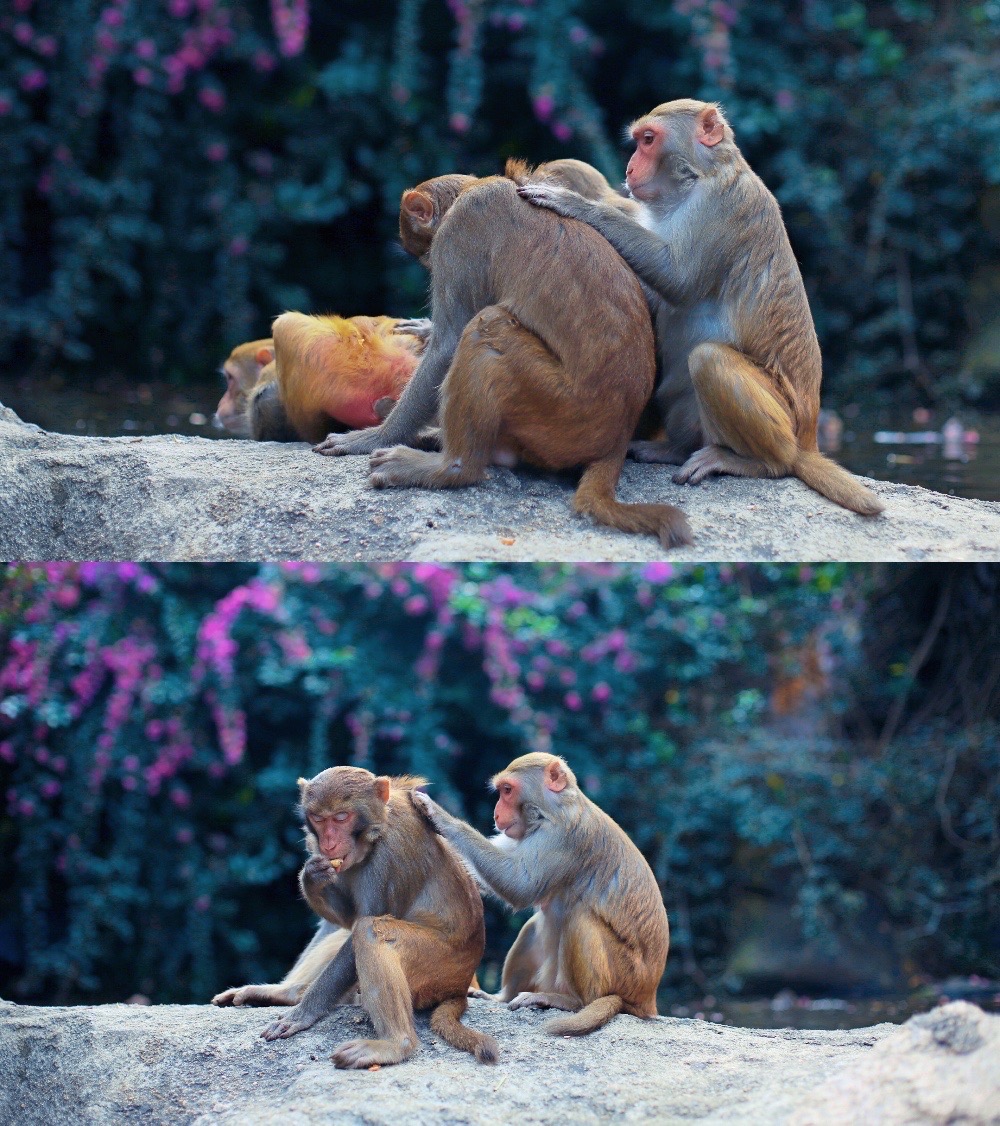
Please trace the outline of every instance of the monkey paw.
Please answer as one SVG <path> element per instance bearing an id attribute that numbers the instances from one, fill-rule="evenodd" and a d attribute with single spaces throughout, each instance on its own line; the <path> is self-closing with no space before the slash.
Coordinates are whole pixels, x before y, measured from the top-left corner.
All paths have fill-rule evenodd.
<path id="1" fill-rule="evenodd" d="M 576 217 L 578 213 L 579 203 L 585 202 L 577 193 L 565 188 L 539 183 L 530 183 L 522 185 L 517 188 L 518 194 L 532 204 L 550 210 L 567 217 Z"/>
<path id="2" fill-rule="evenodd" d="M 434 830 L 440 834 L 444 831 L 444 821 L 442 815 L 444 811 L 425 793 L 415 790 L 410 790 L 410 796 L 411 802 L 419 813 L 426 819 Z"/>
<path id="3" fill-rule="evenodd" d="M 291 997 L 292 989 L 276 985 L 249 985 L 247 986 L 230 988 L 213 997 L 212 1004 L 222 1007 L 230 1005 L 238 1007 L 245 1005 L 292 1005 L 297 1002 Z"/>
<path id="4" fill-rule="evenodd" d="M 543 993 L 527 992 L 521 992 L 514 997 L 508 1004 L 508 1009 L 513 1010 L 532 1007 L 541 1008 L 548 1008 L 552 1007 L 548 995 Z"/>
<path id="5" fill-rule="evenodd" d="M 360 455 L 369 454 L 384 444 L 381 428 L 377 426 L 345 433 L 331 433 L 321 442 L 313 447 L 313 451 L 326 456 Z"/>
<path id="6" fill-rule="evenodd" d="M 398 321 L 393 330 L 395 335 L 410 335 L 426 343 L 430 338 L 433 324 L 432 320 L 425 318 L 415 318 Z"/>
<path id="7" fill-rule="evenodd" d="M 331 1058 L 338 1069 L 362 1069 L 378 1065 L 398 1063 L 413 1051 L 413 1046 L 408 1052 L 404 1046 L 386 1040 L 353 1040 L 342 1043 L 335 1049 Z M 410 1043 L 410 1037 L 404 1037 L 404 1044 Z"/>
<path id="8" fill-rule="evenodd" d="M 316 1023 L 323 1014 L 311 1014 L 307 1011 L 301 1011 L 298 1005 L 295 1009 L 274 1021 L 261 1032 L 260 1036 L 266 1040 L 271 1041 L 281 1038 L 287 1038 L 307 1029 Z"/>
<path id="9" fill-rule="evenodd" d="M 673 476 L 674 484 L 684 484 L 697 485 L 710 476 L 726 471 L 727 461 L 725 457 L 725 451 L 716 446 L 709 445 L 695 452 L 687 460 Z"/>

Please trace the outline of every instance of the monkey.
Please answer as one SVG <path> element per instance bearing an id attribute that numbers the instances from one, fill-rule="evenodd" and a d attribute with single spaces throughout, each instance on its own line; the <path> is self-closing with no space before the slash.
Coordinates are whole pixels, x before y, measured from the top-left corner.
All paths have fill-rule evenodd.
<path id="1" fill-rule="evenodd" d="M 334 427 L 348 428 L 372 425 L 384 419 L 395 404 L 426 346 L 426 321 L 362 316 L 348 318 L 287 312 L 275 319 L 272 338 L 237 346 L 221 369 L 228 384 L 216 412 L 217 421 L 235 434 L 261 441 L 320 441 Z"/>
<path id="2" fill-rule="evenodd" d="M 475 882 L 454 851 L 432 831 L 413 806 L 408 795 L 425 780 L 409 776 L 390 779 L 357 767 L 337 766 L 298 782 L 309 857 L 300 873 L 300 886 L 307 903 L 324 921 L 349 931 L 338 951 L 306 989 L 299 1002 L 260 1033 L 267 1040 L 287 1038 L 323 1019 L 347 990 L 356 985 L 379 1038 L 341 1043 L 331 1057 L 338 1068 L 364 1068 L 401 1062 L 416 1050 L 418 1041 L 413 1021 L 413 1010 L 431 1008 L 430 1028 L 449 1044 L 474 1055 L 481 1063 L 496 1063 L 500 1051 L 494 1038 L 465 1027 L 459 1019 L 467 1007 L 467 992 L 483 953 L 485 940 L 482 904 Z"/>
<path id="3" fill-rule="evenodd" d="M 554 1035 L 582 1035 L 600 1028 L 621 1011 L 644 1018 L 656 1017 L 656 991 L 665 967 L 669 944 L 668 918 L 656 880 L 643 856 L 621 828 L 581 792 L 573 772 L 561 757 L 536 751 L 517 758 L 491 780 L 499 796 L 493 816 L 498 834 L 491 841 L 446 812 L 424 793 L 411 791 L 410 800 L 474 870 L 486 886 L 517 911 L 533 904 L 536 910 L 518 935 L 504 962 L 499 998 L 512 1009 L 533 1006 L 566 1010 L 574 1015 L 547 1021 L 545 1030 Z"/>
<path id="4" fill-rule="evenodd" d="M 289 972 L 280 983 L 274 984 L 249 985 L 230 988 L 212 997 L 212 1004 L 219 1006 L 268 1005 L 292 1006 L 299 1002 L 308 988 L 335 956 L 349 936 L 348 930 L 321 919 L 316 932 Z M 340 1000 L 341 1004 L 353 1003 L 355 994 L 354 989 L 348 989 Z"/>
<path id="5" fill-rule="evenodd" d="M 668 504 L 622 504 L 614 495 L 630 439 L 653 388 L 655 365 L 652 325 L 639 281 L 614 252 L 584 224 L 534 220 L 545 212 L 519 204 L 516 183 L 525 181 L 525 165 L 513 161 L 507 175 L 482 179 L 453 175 L 432 179 L 402 193 L 399 230 L 404 248 L 430 265 L 432 293 L 432 332 L 426 353 L 391 415 L 380 426 L 347 435 L 332 434 L 314 449 L 323 455 L 370 454 L 370 479 L 373 487 L 456 487 L 480 482 L 490 461 L 525 460 L 548 469 L 584 468 L 573 502 L 574 510 L 623 531 L 655 534 L 666 548 L 692 542 L 686 516 Z M 417 451 L 405 445 L 439 414 L 441 452 Z"/>
<path id="6" fill-rule="evenodd" d="M 795 476 L 835 503 L 866 516 L 883 512 L 884 504 L 845 470 L 819 453 L 817 442 L 821 356 L 806 293 L 776 199 L 750 167 L 735 143 L 733 132 L 718 104 L 681 99 L 659 105 L 628 128 L 637 146 L 625 173 L 631 196 L 643 206 L 641 224 L 606 202 L 588 201 L 562 187 L 530 182 L 519 187 L 521 196 L 562 216 L 585 221 L 601 233 L 661 300 L 657 315 L 657 332 L 664 374 L 658 393 L 666 429 L 666 442 L 634 444 L 631 453 L 638 459 L 679 465 L 674 481 L 694 485 L 715 474 L 760 477 Z"/>

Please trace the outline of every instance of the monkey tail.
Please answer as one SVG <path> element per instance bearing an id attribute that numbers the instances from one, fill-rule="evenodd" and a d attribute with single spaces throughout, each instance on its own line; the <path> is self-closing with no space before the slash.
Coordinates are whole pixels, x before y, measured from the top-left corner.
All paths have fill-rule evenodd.
<path id="1" fill-rule="evenodd" d="M 489 1064 L 497 1063 L 499 1057 L 499 1046 L 493 1037 L 469 1028 L 461 1023 L 460 1018 L 469 1006 L 466 997 L 462 996 L 445 1000 L 433 1010 L 430 1020 L 431 1029 L 444 1041 L 456 1048 L 471 1053 L 480 1063 Z"/>
<path id="2" fill-rule="evenodd" d="M 868 516 L 874 516 L 884 511 L 884 504 L 873 492 L 858 482 L 854 476 L 837 464 L 816 451 L 800 451 L 793 467 L 793 473 L 807 485 L 834 502 L 854 512 Z"/>
<path id="3" fill-rule="evenodd" d="M 619 502 L 614 495 L 624 458 L 616 455 L 609 458 L 591 463 L 584 471 L 573 501 L 575 512 L 589 515 L 597 522 L 628 532 L 655 534 L 666 549 L 693 543 L 688 519 L 679 508 L 666 504 L 637 503 L 629 504 Z"/>
<path id="4" fill-rule="evenodd" d="M 625 1008 L 622 998 L 616 995 L 608 995 L 596 999 L 577 1012 L 570 1015 L 549 1020 L 543 1027 L 549 1035 L 585 1035 L 602 1027 Z"/>

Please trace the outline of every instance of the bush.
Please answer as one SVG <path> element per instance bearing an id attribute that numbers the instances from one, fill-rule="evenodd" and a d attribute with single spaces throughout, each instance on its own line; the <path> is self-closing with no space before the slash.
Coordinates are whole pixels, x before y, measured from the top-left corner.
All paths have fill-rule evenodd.
<path id="1" fill-rule="evenodd" d="M 119 999 L 138 989 L 158 1000 L 203 1000 L 227 983 L 278 979 L 312 925 L 294 882 L 303 851 L 294 813 L 295 778 L 338 762 L 426 775 L 443 802 L 484 830 L 492 817 L 485 779 L 528 748 L 565 754 L 588 793 L 625 827 L 651 862 L 675 923 L 672 981 L 693 964 L 711 978 L 725 963 L 732 898 L 746 885 L 748 848 L 770 884 L 797 901 L 807 930 L 850 923 L 865 904 L 876 904 L 900 928 L 900 948 L 931 969 L 997 971 L 994 929 L 1000 914 L 995 878 L 1000 740 L 994 716 L 963 727 L 942 714 L 879 749 L 845 737 L 850 685 L 860 679 L 904 683 L 919 703 L 921 687 L 897 672 L 862 667 L 865 600 L 880 573 L 844 567 L 675 567 L 661 563 L 643 566 L 261 566 L 18 565 L 8 568 L 0 598 L 0 779 L 0 850 L 9 861 L 0 877 L 0 990 L 46 1000 Z M 517 924 L 491 905 L 488 959 L 501 959 Z"/>
<path id="2" fill-rule="evenodd" d="M 669 4 L 556 0 L 417 0 L 337 6 L 290 0 L 180 0 L 130 5 L 126 0 L 15 0 L 0 17 L 0 325 L 3 355 L 42 371 L 57 366 L 123 367 L 131 377 L 208 373 L 235 343 L 263 335 L 272 316 L 283 310 L 416 314 L 423 300 L 424 276 L 394 245 L 401 189 L 443 171 L 496 172 L 506 156 L 583 156 L 619 180 L 625 159 L 615 140 L 624 122 L 667 98 L 685 95 L 724 99 L 747 155 L 781 200 L 811 296 L 835 398 L 879 387 L 930 400 L 944 395 L 1000 402 L 1000 388 L 959 372 L 959 357 L 974 315 L 966 299 L 969 278 L 996 270 L 997 251 L 977 213 L 1000 169 L 1000 7 L 994 0 L 959 5 L 915 0 L 742 3 L 738 0 L 674 0 Z"/>

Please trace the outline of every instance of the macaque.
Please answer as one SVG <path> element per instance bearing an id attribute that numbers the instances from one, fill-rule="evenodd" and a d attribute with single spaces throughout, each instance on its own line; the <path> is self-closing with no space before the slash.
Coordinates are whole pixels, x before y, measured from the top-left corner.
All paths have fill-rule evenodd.
<path id="1" fill-rule="evenodd" d="M 557 222 L 518 200 L 516 182 L 526 182 L 525 165 L 512 161 L 506 177 L 475 178 L 452 175 L 433 179 L 403 193 L 399 228 L 404 248 L 430 265 L 432 292 L 432 331 L 427 351 L 393 412 L 380 426 L 346 435 L 332 434 L 315 449 L 322 454 L 370 454 L 371 482 L 374 487 L 452 488 L 480 482 L 489 463 L 522 459 L 547 469 L 584 468 L 573 503 L 576 511 L 623 531 L 655 534 L 666 548 L 692 542 L 687 521 L 680 509 L 666 504 L 622 504 L 614 491 L 635 426 L 652 392 L 655 372 L 652 324 L 640 283 L 609 246 L 584 224 Z M 418 451 L 407 446 L 438 416 L 441 452 Z"/>
<path id="2" fill-rule="evenodd" d="M 547 1021 L 545 1028 L 552 1035 L 579 1035 L 595 1031 L 621 1012 L 645 1018 L 656 1016 L 656 991 L 665 967 L 669 941 L 668 921 L 658 885 L 644 857 L 620 827 L 580 791 L 573 773 L 563 759 L 545 752 L 520 756 L 491 780 L 499 795 L 494 814 L 497 836 L 490 841 L 419 792 L 411 792 L 411 800 L 492 891 L 517 911 L 534 904 L 535 913 L 525 924 L 505 959 L 499 996 L 512 1009 L 533 1006 L 566 1010 L 575 1015 Z"/>
<path id="3" fill-rule="evenodd" d="M 637 459 L 681 465 L 673 480 L 694 485 L 714 474 L 760 477 L 796 476 L 834 502 L 866 516 L 883 512 L 884 504 L 845 470 L 819 453 L 817 443 L 821 356 L 804 286 L 775 198 L 748 165 L 719 106 L 685 98 L 660 105 L 629 127 L 637 146 L 625 175 L 632 197 L 643 205 L 641 225 L 607 202 L 588 201 L 562 187 L 529 182 L 518 189 L 523 197 L 562 216 L 584 221 L 600 232 L 662 301 L 657 314 L 657 332 L 664 374 L 658 393 L 666 430 L 666 441 L 635 443 L 631 452 Z"/>
<path id="4" fill-rule="evenodd" d="M 233 433 L 263 441 L 320 441 L 333 427 L 368 427 L 386 418 L 416 367 L 426 344 L 427 322 L 383 317 L 314 316 L 288 311 L 277 318 L 272 326 L 273 338 L 237 346 L 222 369 L 228 385 L 215 414 L 218 421 Z"/>
<path id="5" fill-rule="evenodd" d="M 489 1064 L 498 1060 L 499 1050 L 494 1038 L 465 1027 L 460 1020 L 468 1005 L 466 994 L 483 953 L 485 940 L 482 904 L 474 880 L 451 848 L 434 834 L 413 807 L 409 796 L 423 779 L 377 777 L 362 768 L 343 766 L 326 769 L 310 780 L 299 779 L 300 801 L 309 858 L 300 874 L 300 887 L 311 908 L 327 922 L 350 932 L 337 952 L 308 987 L 299 1002 L 262 1032 L 266 1040 L 290 1037 L 325 1018 L 347 991 L 357 987 L 378 1039 L 346 1041 L 334 1049 L 333 1060 L 338 1068 L 359 1068 L 398 1063 L 413 1053 L 419 1044 L 413 1021 L 414 1009 L 432 1009 L 430 1028 L 448 1043 Z"/>
<path id="6" fill-rule="evenodd" d="M 238 1006 L 295 1005 L 300 1001 L 308 988 L 337 954 L 349 936 L 349 931 L 322 919 L 313 937 L 282 982 L 275 984 L 249 985 L 229 988 L 213 997 L 211 1002 L 218 1006 Z M 355 994 L 352 988 L 345 992 L 339 1003 L 344 1004 L 353 1003 Z"/>

